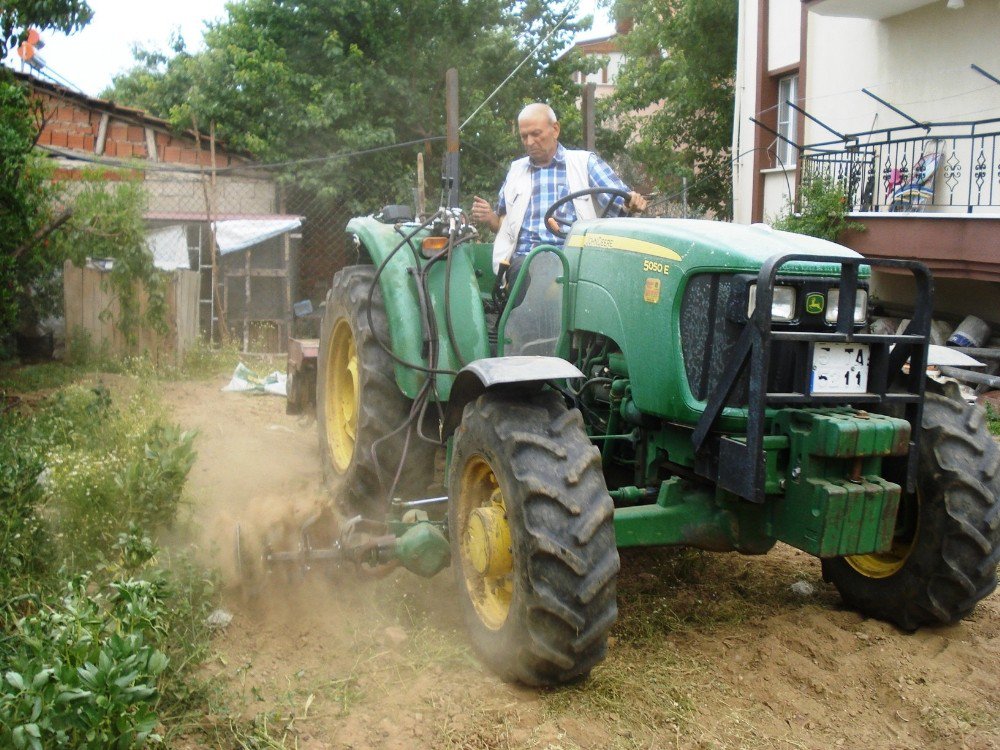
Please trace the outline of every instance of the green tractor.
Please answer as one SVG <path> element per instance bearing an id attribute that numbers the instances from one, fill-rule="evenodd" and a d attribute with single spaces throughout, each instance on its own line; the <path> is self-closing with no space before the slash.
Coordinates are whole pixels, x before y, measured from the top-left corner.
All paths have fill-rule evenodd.
<path id="1" fill-rule="evenodd" d="M 350 220 L 359 262 L 336 273 L 325 306 L 317 376 L 317 412 L 325 476 L 349 521 L 350 539 L 338 547 L 374 565 L 392 558 L 427 576 L 451 564 L 476 652 L 502 678 L 539 686 L 582 678 L 602 659 L 617 612 L 618 547 L 673 545 L 760 555 L 781 541 L 821 558 L 823 573 L 851 607 L 905 629 L 960 620 L 995 588 L 1000 549 L 1000 451 L 985 427 L 983 413 L 926 376 L 933 282 L 925 266 L 908 260 L 868 260 L 834 243 L 753 226 L 694 220 L 600 218 L 567 226 L 564 247 L 540 246 L 529 254 L 507 295 L 496 298 L 491 253 L 457 208 L 416 219 L 388 206 L 380 215 Z M 869 282 L 873 265 L 912 277 L 916 310 L 907 331 L 894 335 L 873 334 L 867 326 Z"/>

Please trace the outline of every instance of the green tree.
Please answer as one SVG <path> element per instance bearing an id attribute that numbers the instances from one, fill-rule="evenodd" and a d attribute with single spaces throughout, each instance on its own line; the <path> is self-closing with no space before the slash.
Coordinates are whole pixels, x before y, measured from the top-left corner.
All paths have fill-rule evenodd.
<path id="1" fill-rule="evenodd" d="M 443 157 L 444 143 L 432 139 L 445 133 L 445 71 L 452 66 L 459 69 L 461 119 L 465 119 L 565 14 L 570 4 L 524 0 L 513 5 L 499 0 L 366 0 L 282 2 L 249 0 L 228 5 L 228 18 L 207 29 L 204 52 L 190 54 L 178 39 L 170 57 L 140 51 L 139 66 L 117 79 L 105 95 L 166 117 L 179 127 L 215 125 L 218 138 L 267 162 L 313 158 L 423 139 L 429 186 Z M 560 113 L 568 139 L 580 139 L 580 121 L 574 107 L 579 88 L 572 84 L 571 73 L 581 65 L 577 55 L 559 56 L 580 26 L 565 22 L 463 132 L 463 193 L 496 191 L 508 161 L 520 152 L 514 119 L 523 104 L 536 99 L 546 100 Z M 366 155 L 363 160 L 314 163 L 295 168 L 295 181 L 321 194 L 345 197 L 355 210 L 370 210 L 375 196 L 404 198 L 412 183 L 413 149 Z"/>
<path id="2" fill-rule="evenodd" d="M 23 87 L 16 83 L 6 69 L 0 67 L 0 343 L 28 309 L 35 306 L 41 282 L 50 276 L 59 261 L 52 248 L 46 227 L 50 220 L 54 190 L 43 160 L 32 151 L 42 122 L 42 112 Z M 9 0 L 0 5 L 0 59 L 19 42 L 28 28 L 55 29 L 69 33 L 82 27 L 90 20 L 92 13 L 87 3 L 80 0 Z"/>
<path id="3" fill-rule="evenodd" d="M 7 0 L 0 8 L 0 59 L 6 56 L 8 50 L 16 46 L 21 40 L 22 36 L 29 27 L 34 27 L 40 30 L 53 29 L 69 33 L 79 30 L 91 20 L 93 14 L 87 2 L 83 0 Z"/>
<path id="4" fill-rule="evenodd" d="M 635 28 L 621 39 L 626 59 L 619 76 L 614 102 L 619 117 L 639 135 L 628 147 L 631 158 L 644 166 L 661 191 L 676 193 L 682 177 L 689 178 L 689 202 L 727 218 L 731 212 L 731 160 L 737 32 L 737 0 L 614 0 L 614 16 L 635 19 Z M 662 107 L 649 117 L 637 116 L 637 111 L 662 102 Z"/>
<path id="5" fill-rule="evenodd" d="M 51 216 L 51 200 L 54 189 L 49 179 L 49 171 L 41 158 L 32 151 L 40 127 L 41 111 L 30 99 L 25 89 L 0 70 L 0 336 L 16 327 L 22 307 L 29 298 L 26 294 L 36 282 L 50 274 L 57 261 L 50 243 L 41 235 Z"/>

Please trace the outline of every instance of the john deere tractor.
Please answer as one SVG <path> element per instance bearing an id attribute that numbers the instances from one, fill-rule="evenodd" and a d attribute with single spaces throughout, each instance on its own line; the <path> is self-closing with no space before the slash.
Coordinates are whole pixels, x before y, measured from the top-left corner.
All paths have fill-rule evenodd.
<path id="1" fill-rule="evenodd" d="M 326 301 L 318 368 L 318 420 L 325 472 L 355 540 L 341 546 L 373 565 L 393 558 L 426 575 L 451 564 L 475 650 L 503 678 L 535 685 L 567 682 L 585 675 L 603 658 L 616 613 L 617 548 L 675 545 L 762 555 L 780 541 L 821 558 L 823 574 L 852 608 L 907 629 L 961 620 L 995 587 L 1000 548 L 1000 451 L 984 427 L 984 414 L 926 375 L 933 283 L 925 266 L 909 260 L 868 260 L 837 244 L 756 226 L 690 220 L 602 218 L 566 225 L 564 245 L 534 248 L 505 292 L 496 295 L 491 250 L 455 207 L 414 219 L 390 206 L 379 215 L 352 219 L 346 229 L 357 244 L 358 264 L 337 272 Z M 912 277 L 915 308 L 909 328 L 895 335 L 873 334 L 868 327 L 869 281 L 873 267 Z M 557 218 L 563 203 L 594 198 L 587 191 L 568 195 L 549 212 Z"/>

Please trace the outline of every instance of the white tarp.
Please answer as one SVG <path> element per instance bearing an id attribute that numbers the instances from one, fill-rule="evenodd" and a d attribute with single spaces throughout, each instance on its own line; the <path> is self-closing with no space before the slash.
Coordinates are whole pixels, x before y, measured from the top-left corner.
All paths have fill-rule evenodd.
<path id="1" fill-rule="evenodd" d="M 278 219 L 241 219 L 223 220 L 213 223 L 212 227 L 220 253 L 226 254 L 245 249 L 271 238 L 293 230 L 301 226 L 301 219 L 296 217 Z"/>
<path id="2" fill-rule="evenodd" d="M 185 225 L 172 225 L 166 227 L 150 230 L 146 237 L 147 246 L 154 257 L 154 265 L 159 269 L 169 271 L 180 269 L 189 269 L 190 265 L 187 241 L 187 231 Z"/>

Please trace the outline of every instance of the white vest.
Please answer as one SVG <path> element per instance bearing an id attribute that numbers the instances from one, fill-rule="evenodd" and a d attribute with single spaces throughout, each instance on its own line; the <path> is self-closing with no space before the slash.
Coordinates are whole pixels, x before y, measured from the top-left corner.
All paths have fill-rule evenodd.
<path id="1" fill-rule="evenodd" d="M 493 251 L 493 267 L 495 274 L 499 269 L 500 264 L 509 260 L 513 255 L 517 246 L 517 241 L 531 197 L 532 189 L 532 180 L 529 157 L 525 156 L 512 163 L 503 187 L 503 194 L 506 211 L 495 239 Z M 590 188 L 588 166 L 591 152 L 565 149 L 567 179 L 569 193 Z M 593 219 L 598 216 L 591 195 L 573 200 L 577 219 Z"/>

